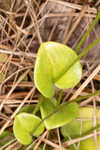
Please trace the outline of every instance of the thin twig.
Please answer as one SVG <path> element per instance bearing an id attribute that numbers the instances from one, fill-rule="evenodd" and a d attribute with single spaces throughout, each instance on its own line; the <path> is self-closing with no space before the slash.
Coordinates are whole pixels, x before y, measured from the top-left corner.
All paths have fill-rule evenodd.
<path id="1" fill-rule="evenodd" d="M 18 52 L 8 50 L 0 49 L 0 53 L 4 53 L 18 56 L 28 56 L 26 57 L 36 58 L 36 54 L 31 53 L 23 52 L 22 51 Z"/>
<path id="2" fill-rule="evenodd" d="M 33 150 L 37 150 L 39 146 L 45 137 L 48 133 L 48 130 L 46 130 L 44 134 L 43 134 L 38 142 L 33 149 Z"/>
<path id="3" fill-rule="evenodd" d="M 78 18 L 74 24 L 72 28 L 68 34 L 64 41 L 64 43 L 68 43 L 67 42 L 76 28 L 80 22 L 80 21 L 84 15 L 84 14 L 86 11 L 88 7 L 88 5 L 87 5 L 83 6 L 83 7 L 80 13 Z"/>
<path id="4" fill-rule="evenodd" d="M 12 93 L 16 87 L 25 77 L 28 73 L 29 73 L 30 69 L 28 70 L 20 76 L 20 77 L 16 83 L 17 84 L 14 84 L 9 92 L 5 98 L 0 105 L 0 112 L 2 109 L 4 104 L 9 97 Z"/>

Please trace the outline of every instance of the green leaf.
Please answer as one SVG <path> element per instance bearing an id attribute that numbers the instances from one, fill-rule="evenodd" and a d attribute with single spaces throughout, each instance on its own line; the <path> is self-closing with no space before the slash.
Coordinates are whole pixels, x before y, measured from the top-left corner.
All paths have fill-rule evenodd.
<path id="1" fill-rule="evenodd" d="M 61 128 L 61 132 L 63 136 L 67 138 L 69 135 L 72 138 L 77 138 L 81 136 L 83 136 L 92 132 L 91 131 L 93 132 L 94 127 L 93 126 L 93 121 L 94 123 L 93 119 L 94 111 L 92 107 L 82 107 L 84 108 L 80 108 L 79 112 L 78 119 L 73 120 L 73 121 L 68 124 L 67 124 Z M 92 137 L 92 138 L 81 141 L 80 144 L 77 144 L 77 149 L 80 150 L 96 150 L 96 147 L 94 137 Z M 96 117 L 98 118 L 97 121 L 97 125 L 98 129 L 96 130 L 100 130 L 100 109 L 96 109 Z M 100 136 L 98 136 L 97 139 L 98 148 L 100 148 Z M 74 150 L 76 149 L 72 146 L 71 146 L 67 149 L 70 150 Z"/>
<path id="2" fill-rule="evenodd" d="M 93 113 L 94 111 L 92 107 L 82 107 L 84 108 L 80 108 L 79 111 L 78 120 L 76 120 L 76 119 L 71 122 L 68 124 L 67 124 L 61 128 L 61 132 L 64 137 L 70 136 L 72 138 L 76 138 L 80 136 L 87 135 L 85 134 L 92 133 L 90 132 L 94 129 L 93 124 Z M 96 117 L 99 118 L 100 116 L 100 111 L 98 108 L 96 111 Z M 100 120 L 97 120 L 97 126 L 100 126 Z M 97 129 L 100 130 L 100 128 Z"/>
<path id="3" fill-rule="evenodd" d="M 91 138 L 81 141 L 79 145 L 77 145 L 78 150 L 96 150 L 96 146 L 94 138 L 95 137 Z M 99 150 L 100 146 L 100 136 L 98 136 L 97 139 L 97 144 L 98 142 L 97 147 L 98 145 L 98 150 Z M 72 146 L 71 146 L 67 149 L 70 150 L 74 150 L 76 149 Z"/>
<path id="4" fill-rule="evenodd" d="M 87 150 L 87 146 L 88 148 L 88 150 L 96 150 L 96 146 L 95 142 L 94 137 L 89 139 L 88 139 L 81 142 L 79 150 Z M 99 137 L 98 135 L 97 140 L 98 145 L 97 146 L 98 146 L 98 150 L 99 150 L 100 146 L 100 135 Z"/>
<path id="5" fill-rule="evenodd" d="M 40 107 L 41 114 L 43 119 L 52 113 L 53 113 L 53 114 L 46 119 L 45 118 L 44 123 L 47 129 L 52 129 L 63 126 L 64 125 L 67 123 L 71 122 L 78 114 L 78 107 L 77 103 L 74 102 L 67 105 L 64 105 L 59 108 L 59 110 L 57 110 L 54 114 L 53 112 L 59 107 L 57 106 L 55 106 L 52 101 L 53 100 L 46 98 L 42 98 L 44 99 Z"/>
<path id="6" fill-rule="evenodd" d="M 80 80 L 82 75 L 82 69 L 79 61 L 77 61 L 73 66 L 72 64 L 77 58 L 78 57 L 76 53 L 70 48 L 69 47 L 59 43 L 55 42 L 46 42 L 42 44 L 41 43 L 37 56 L 34 71 L 34 78 L 35 84 L 38 89 L 44 96 L 49 98 L 53 96 L 55 92 L 54 85 L 55 84 L 58 88 L 62 89 L 66 89 L 71 88 L 77 84 Z"/>
<path id="7" fill-rule="evenodd" d="M 44 129 L 44 124 L 42 123 L 36 130 L 36 128 L 41 121 L 42 120 L 38 117 L 32 114 L 24 113 L 20 113 L 22 114 L 18 114 L 15 118 L 13 128 L 14 134 L 18 141 L 23 144 L 26 145 L 31 143 L 32 141 L 32 134 L 36 136 L 38 136 L 42 133 Z"/>

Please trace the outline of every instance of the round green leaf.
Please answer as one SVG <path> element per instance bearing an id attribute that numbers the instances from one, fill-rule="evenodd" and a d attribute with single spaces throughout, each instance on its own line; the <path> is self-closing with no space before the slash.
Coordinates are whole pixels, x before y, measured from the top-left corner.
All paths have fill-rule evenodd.
<path id="1" fill-rule="evenodd" d="M 88 139 L 81 142 L 79 150 L 87 150 L 87 146 L 88 148 L 88 150 L 96 150 L 96 145 L 94 137 L 89 139 Z M 100 136 L 97 137 L 97 142 L 98 150 L 99 150 L 100 146 Z"/>
<path id="2" fill-rule="evenodd" d="M 54 83 L 58 88 L 65 89 L 71 88 L 74 86 L 80 81 L 82 74 L 82 69 L 79 61 L 78 61 L 73 65 L 70 68 L 70 66 L 77 58 L 78 57 L 76 53 L 70 48 L 69 47 L 59 43 L 55 42 L 46 42 L 42 44 L 41 43 L 37 56 L 34 71 L 34 78 L 35 84 L 39 91 L 46 97 L 52 97 L 54 94 Z"/>
<path id="3" fill-rule="evenodd" d="M 13 128 L 14 134 L 18 141 L 23 144 L 26 145 L 31 143 L 32 141 L 32 135 L 38 136 L 42 133 L 44 129 L 44 125 L 43 123 L 41 124 L 40 125 L 37 129 L 37 127 L 41 121 L 42 120 L 38 117 L 32 114 L 24 113 L 20 113 L 22 114 L 18 114 L 15 118 Z"/>
<path id="4" fill-rule="evenodd" d="M 78 120 L 76 120 L 76 119 L 71 122 L 68 124 L 67 124 L 61 128 L 61 132 L 64 137 L 71 136 L 69 137 L 74 138 L 85 135 L 92 132 L 90 131 L 93 130 L 93 113 L 94 111 L 92 107 L 82 107 L 84 108 L 80 108 L 79 111 Z M 96 113 L 97 118 L 99 118 L 100 116 L 100 110 L 98 109 L 97 108 Z M 99 126 L 100 124 L 100 120 L 97 120 L 97 126 Z"/>
<path id="5" fill-rule="evenodd" d="M 74 103 L 69 103 L 71 104 L 60 106 L 62 107 L 58 109 L 60 110 L 58 110 L 48 118 L 44 120 L 44 123 L 47 129 L 52 129 L 63 126 L 64 125 L 67 123 L 71 122 L 78 114 L 78 107 L 77 103 L 73 102 Z M 52 99 L 45 98 L 44 99 L 40 107 L 41 114 L 43 119 L 47 116 L 49 115 L 53 112 L 59 107 L 57 106 L 55 106 L 51 100 Z"/>
<path id="6" fill-rule="evenodd" d="M 96 150 L 96 146 L 94 138 L 95 137 L 91 138 L 81 141 L 79 145 L 77 145 L 77 150 Z M 100 136 L 98 136 L 97 139 L 97 144 L 98 148 L 100 148 Z M 76 150 L 73 146 L 69 146 L 71 147 L 66 150 Z M 98 149 L 98 150 L 99 150 L 100 149 Z"/>
<path id="7" fill-rule="evenodd" d="M 93 121 L 94 121 L 93 119 L 94 111 L 92 107 L 82 107 L 84 108 L 80 108 L 79 111 L 78 119 L 73 120 L 73 121 L 68 124 L 64 125 L 66 126 L 61 127 L 61 132 L 63 136 L 67 139 L 68 135 L 71 138 L 77 138 L 81 136 L 81 137 L 92 132 L 93 132 L 94 127 L 93 126 Z M 81 141 L 80 144 L 77 145 L 77 149 L 80 150 L 96 150 L 96 147 L 94 137 L 92 137 L 92 138 Z M 99 121 L 100 115 L 100 109 L 96 109 L 96 117 L 98 118 L 97 121 L 97 125 L 99 128 L 100 124 L 100 119 Z M 100 136 L 97 137 L 98 148 L 100 148 Z M 74 145 L 70 146 L 68 150 L 77 150 L 72 146 Z M 96 129 L 99 130 L 100 130 L 100 128 Z"/>

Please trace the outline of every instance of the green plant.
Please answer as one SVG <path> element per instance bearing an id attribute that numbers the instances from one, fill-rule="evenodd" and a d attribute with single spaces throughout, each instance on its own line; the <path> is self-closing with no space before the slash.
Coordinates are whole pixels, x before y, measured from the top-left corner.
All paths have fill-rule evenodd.
<path id="1" fill-rule="evenodd" d="M 34 70 L 34 78 L 35 84 L 37 88 L 43 96 L 40 96 L 39 101 L 39 102 L 32 113 L 31 114 L 27 113 L 20 113 L 15 117 L 14 124 L 13 128 L 15 136 L 22 144 L 26 145 L 31 143 L 32 141 L 32 135 L 37 136 L 41 134 L 45 128 L 50 130 L 55 128 L 64 126 L 64 125 L 69 123 L 78 116 L 78 105 L 76 102 L 84 99 L 87 97 L 94 95 L 100 91 L 97 92 L 86 96 L 84 97 L 79 97 L 75 102 L 60 104 L 61 99 L 62 91 L 60 93 L 58 99 L 58 101 L 53 97 L 55 93 L 55 89 L 54 85 L 61 89 L 65 89 L 73 87 L 80 81 L 82 74 L 82 70 L 81 65 L 79 59 L 80 58 L 89 51 L 91 46 L 90 46 L 84 50 L 86 51 L 82 52 L 78 57 L 77 55 L 72 49 L 62 44 L 55 42 L 48 42 L 41 44 L 41 45 L 38 52 Z M 42 120 L 37 116 L 35 115 L 38 110 L 40 110 L 42 118 Z"/>
<path id="2" fill-rule="evenodd" d="M 42 94 L 44 96 L 40 96 L 39 102 L 40 101 L 35 109 L 32 114 L 22 112 L 18 114 L 15 118 L 13 128 L 15 136 L 22 144 L 26 145 L 32 142 L 32 135 L 36 136 L 40 135 L 43 131 L 44 127 L 50 130 L 55 128 L 60 127 L 72 121 L 78 114 L 78 104 L 75 102 L 66 105 L 64 104 L 60 105 L 61 96 L 60 94 L 58 102 L 54 97 L 55 91 L 54 85 L 61 89 L 66 89 L 74 87 L 80 80 L 82 75 L 82 69 L 79 59 L 78 61 L 74 63 L 74 61 L 79 58 L 78 57 L 76 53 L 70 48 L 62 44 L 55 42 L 48 42 L 41 44 L 41 45 L 38 52 L 34 70 L 34 78 L 35 84 L 37 88 Z M 41 119 L 37 116 L 35 114 L 38 110 L 38 108 L 40 108 L 41 116 L 42 116 L 42 120 L 45 119 L 43 123 L 41 125 Z"/>
<path id="3" fill-rule="evenodd" d="M 100 111 L 97 107 L 96 112 L 96 117 L 98 118 L 97 123 L 97 125 L 95 129 L 93 126 L 93 115 L 94 111 L 92 107 L 83 107 L 79 109 L 78 119 L 74 119 L 73 121 L 68 124 L 64 125 L 66 126 L 61 127 L 61 131 L 62 135 L 66 138 L 64 139 L 68 139 L 69 136 L 71 139 L 76 138 L 82 137 L 82 136 L 90 134 L 94 129 L 100 130 L 100 122 L 99 118 L 100 114 Z M 92 137 L 92 138 L 84 140 L 81 141 L 79 146 L 77 143 L 77 149 L 80 150 L 87 150 L 87 146 L 88 146 L 88 150 L 96 150 L 96 147 L 94 137 Z M 100 136 L 97 136 L 97 140 L 98 148 L 100 147 Z M 76 150 L 73 145 L 71 146 L 70 146 L 68 150 Z"/>
<path id="4" fill-rule="evenodd" d="M 62 95 L 62 89 L 66 89 L 74 87 L 80 81 L 82 74 L 82 70 L 80 62 L 80 58 L 90 51 L 96 44 L 100 42 L 100 37 L 96 39 L 93 43 L 83 50 L 83 52 L 79 55 L 75 54 L 78 53 L 81 46 L 91 30 L 99 19 L 100 17 L 100 13 L 99 11 L 95 19 L 82 39 L 79 43 L 76 49 L 76 52 L 67 46 L 64 45 L 56 42 L 46 42 L 41 44 L 37 55 L 34 71 L 34 81 L 37 88 L 43 96 L 40 96 L 39 101 L 39 102 L 35 108 L 36 109 L 25 108 L 15 117 L 14 124 L 13 128 L 15 136 L 22 144 L 26 145 L 31 143 L 32 141 L 32 135 L 37 136 L 41 134 L 45 128 L 49 130 L 59 127 L 63 127 L 61 129 L 61 131 L 64 137 L 65 136 L 63 132 L 64 128 L 68 129 L 66 133 L 71 138 L 80 136 L 79 129 L 75 130 L 74 131 L 75 126 L 80 127 L 80 122 L 75 123 L 74 120 L 79 114 L 78 113 L 78 105 L 76 102 L 80 101 L 84 99 L 97 94 L 100 93 L 100 90 L 97 91 L 86 96 L 80 97 L 79 97 L 72 102 L 67 102 L 63 104 L 59 104 L 61 103 Z M 55 86 L 61 89 L 58 97 L 57 100 L 54 98 L 55 92 Z M 91 124 L 87 128 L 83 128 L 84 133 L 85 135 L 86 131 L 90 131 L 92 128 Z M 73 120 L 73 125 L 71 129 L 73 128 L 74 132 L 74 135 L 70 129 Z M 39 111 L 41 112 L 41 116 L 36 113 Z M 85 150 L 84 146 L 79 150 Z M 70 146 L 70 150 L 73 150 L 73 146 L 72 149 Z M 85 144 L 80 144 L 83 145 Z"/>

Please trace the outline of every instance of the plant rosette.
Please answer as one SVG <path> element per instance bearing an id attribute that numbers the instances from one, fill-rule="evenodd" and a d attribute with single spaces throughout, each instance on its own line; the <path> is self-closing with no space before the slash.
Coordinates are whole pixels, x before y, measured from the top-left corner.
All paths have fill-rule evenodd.
<path id="1" fill-rule="evenodd" d="M 50 130 L 55 128 L 60 127 L 70 122 L 77 117 L 78 113 L 78 105 L 75 101 L 69 104 L 64 104 L 58 105 L 56 99 L 52 97 L 55 95 L 55 90 L 54 85 L 59 88 L 62 89 L 66 89 L 74 87 L 80 80 L 82 75 L 82 68 L 80 62 L 80 60 L 77 60 L 78 56 L 72 49 L 67 46 L 64 45 L 56 42 L 46 42 L 42 44 L 41 43 L 37 56 L 34 69 L 34 81 L 37 88 L 43 96 L 41 96 L 39 105 L 41 114 L 43 120 L 42 120 L 38 117 L 32 114 L 25 113 L 21 113 L 16 116 L 14 122 L 13 128 L 15 136 L 19 142 L 25 145 L 30 144 L 32 141 L 32 135 L 39 136 L 43 131 L 45 125 L 46 129 Z M 36 109 L 39 106 L 37 105 Z M 40 127 L 39 125 L 40 122 Z"/>

